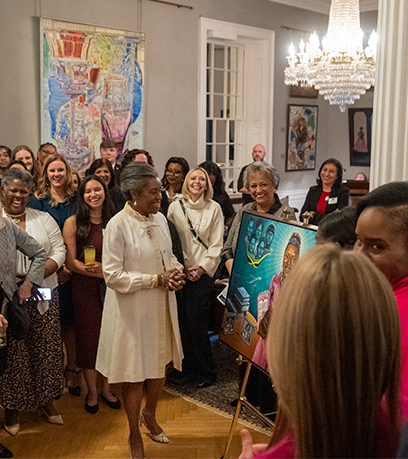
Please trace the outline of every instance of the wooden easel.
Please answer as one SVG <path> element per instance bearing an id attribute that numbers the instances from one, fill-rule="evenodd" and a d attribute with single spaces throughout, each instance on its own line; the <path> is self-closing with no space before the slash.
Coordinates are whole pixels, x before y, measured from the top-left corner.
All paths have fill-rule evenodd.
<path id="1" fill-rule="evenodd" d="M 248 408 L 266 424 L 273 429 L 275 424 L 271 420 L 258 410 L 251 404 L 247 400 L 245 396 L 245 392 L 250 372 L 252 366 L 252 362 L 246 359 L 240 354 L 237 360 L 239 365 L 246 361 L 247 366 L 244 378 L 241 387 L 233 420 L 232 421 L 229 433 L 228 439 L 224 453 L 221 459 L 228 459 L 228 455 L 232 440 L 236 427 L 242 404 Z"/>

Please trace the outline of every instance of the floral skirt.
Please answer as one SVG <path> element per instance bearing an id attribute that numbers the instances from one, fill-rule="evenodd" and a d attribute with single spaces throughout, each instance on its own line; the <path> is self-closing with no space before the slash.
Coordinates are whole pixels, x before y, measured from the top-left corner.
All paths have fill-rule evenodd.
<path id="1" fill-rule="evenodd" d="M 21 410 L 34 408 L 46 405 L 51 400 L 62 393 L 63 387 L 63 372 L 62 367 L 63 357 L 58 296 L 58 290 L 54 288 L 48 310 L 42 315 L 38 312 L 36 301 L 27 301 L 26 303 L 30 318 L 30 329 L 26 339 L 17 341 L 8 332 L 8 353 L 6 370 L 0 381 L 0 403 L 4 408 Z"/>

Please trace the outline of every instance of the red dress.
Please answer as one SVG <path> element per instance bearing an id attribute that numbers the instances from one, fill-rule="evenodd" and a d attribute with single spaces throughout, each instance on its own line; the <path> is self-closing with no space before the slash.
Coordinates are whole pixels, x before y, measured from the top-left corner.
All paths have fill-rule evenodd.
<path id="1" fill-rule="evenodd" d="M 76 273 L 73 273 L 73 298 L 75 321 L 76 353 L 76 363 L 78 367 L 88 369 L 95 369 L 95 364 L 99 338 L 101 324 L 103 303 L 102 297 L 103 279 L 96 278 Z M 101 262 L 102 256 L 102 243 L 103 239 L 102 232 L 104 224 L 91 224 L 91 229 L 85 245 L 91 245 L 95 247 L 96 253 L 95 258 L 97 262 Z"/>

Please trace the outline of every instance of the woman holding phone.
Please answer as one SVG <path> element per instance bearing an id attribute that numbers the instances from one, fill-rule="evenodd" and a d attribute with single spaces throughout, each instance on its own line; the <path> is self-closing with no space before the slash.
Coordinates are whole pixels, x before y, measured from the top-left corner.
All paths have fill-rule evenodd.
<path id="1" fill-rule="evenodd" d="M 61 233 L 55 220 L 48 214 L 27 207 L 33 184 L 33 177 L 27 170 L 13 168 L 6 171 L 2 177 L 1 194 L 3 205 L 3 214 L 34 238 L 45 250 L 47 257 L 44 276 L 41 286 L 50 289 L 52 293 L 50 301 L 37 301 L 30 298 L 26 303 L 30 319 L 30 329 L 26 339 L 18 341 L 10 337 L 8 344 L 8 364 L 0 386 L 1 403 L 5 410 L 5 431 L 14 436 L 20 431 L 19 411 L 25 409 L 40 408 L 49 423 L 63 424 L 62 418 L 53 405 L 53 398 L 61 394 L 63 389 L 61 329 L 60 330 L 57 270 L 65 261 L 65 248 Z M 33 261 L 21 253 L 17 251 L 17 277 L 24 280 Z"/>

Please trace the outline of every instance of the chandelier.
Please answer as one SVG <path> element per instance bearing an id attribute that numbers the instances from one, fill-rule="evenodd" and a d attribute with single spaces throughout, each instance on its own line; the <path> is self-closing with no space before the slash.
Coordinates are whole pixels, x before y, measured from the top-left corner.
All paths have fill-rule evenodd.
<path id="1" fill-rule="evenodd" d="M 316 31 L 311 35 L 308 43 L 300 42 L 300 52 L 296 53 L 293 44 L 290 44 L 288 60 L 289 65 L 285 70 L 285 85 L 291 85 L 314 86 L 325 99 L 329 101 L 331 105 L 339 105 L 340 111 L 344 112 L 347 104 L 352 104 L 375 83 L 375 67 L 377 40 L 377 35 L 373 30 L 367 46 L 363 51 L 363 32 L 360 26 L 359 0 L 332 0 L 330 12 L 327 36 L 323 38 L 321 47 Z"/>

